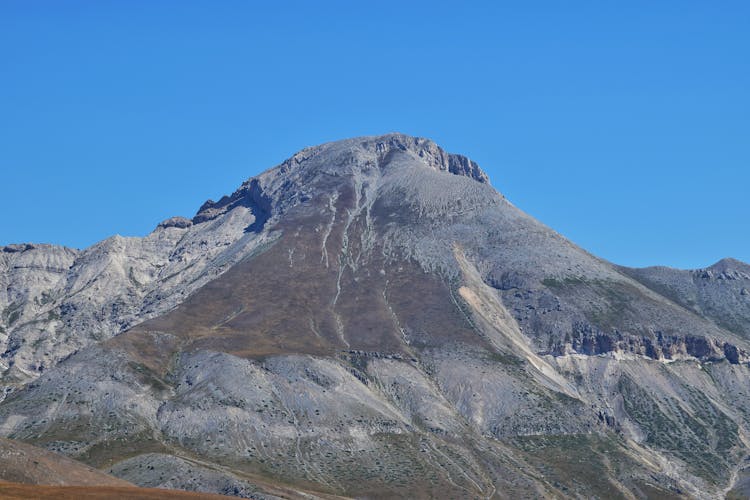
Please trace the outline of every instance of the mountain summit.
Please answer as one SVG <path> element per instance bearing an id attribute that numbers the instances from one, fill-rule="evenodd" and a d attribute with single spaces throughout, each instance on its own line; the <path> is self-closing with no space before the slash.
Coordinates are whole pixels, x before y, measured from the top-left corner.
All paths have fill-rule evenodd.
<path id="1" fill-rule="evenodd" d="M 750 276 L 744 263 L 726 260 L 705 270 L 628 269 L 600 260 L 516 208 L 490 185 L 487 175 L 467 157 L 449 154 L 427 139 L 393 134 L 334 142 L 302 150 L 278 166 L 244 182 L 232 195 L 204 203 L 192 219 L 170 218 L 144 238 L 113 237 L 83 251 L 36 245 L 6 247 L 0 254 L 6 295 L 1 298 L 5 398 L 0 405 L 2 435 L 59 451 L 135 484 L 249 496 L 484 497 L 712 498 L 730 490 L 743 495 L 750 409 Z"/>
<path id="2" fill-rule="evenodd" d="M 270 208 L 268 204 L 273 195 L 260 190 L 261 183 L 275 190 L 275 194 L 281 198 L 286 197 L 288 201 L 296 200 L 295 196 L 306 196 L 303 183 L 318 175 L 363 177 L 372 176 L 377 169 L 382 176 L 385 168 L 398 158 L 416 168 L 425 168 L 471 178 L 481 183 L 489 183 L 489 178 L 476 163 L 463 156 L 447 153 L 431 140 L 395 133 L 382 136 L 365 137 L 329 143 L 320 146 L 307 148 L 299 152 L 279 166 L 246 182 L 234 193 L 216 202 L 209 200 L 200 208 L 192 222 L 203 222 L 224 213 L 241 204 L 251 208 L 255 207 L 262 218 Z"/>

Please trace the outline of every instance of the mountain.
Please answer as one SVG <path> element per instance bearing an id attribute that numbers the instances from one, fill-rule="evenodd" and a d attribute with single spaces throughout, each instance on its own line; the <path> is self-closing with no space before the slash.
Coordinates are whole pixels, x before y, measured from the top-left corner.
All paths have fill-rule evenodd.
<path id="1" fill-rule="evenodd" d="M 135 484 L 254 497 L 577 498 L 714 498 L 725 493 L 741 495 L 750 477 L 744 470 L 750 425 L 750 265 L 728 259 L 699 271 L 624 268 L 595 257 L 516 208 L 490 185 L 487 175 L 469 158 L 447 153 L 431 141 L 399 134 L 344 140 L 302 150 L 278 166 L 246 181 L 235 193 L 204 204 L 192 219 L 170 218 L 144 238 L 114 237 L 83 251 L 44 245 L 13 245 L 0 251 L 5 289 L 2 318 L 5 399 L 0 404 L 1 434 L 65 454 Z"/>

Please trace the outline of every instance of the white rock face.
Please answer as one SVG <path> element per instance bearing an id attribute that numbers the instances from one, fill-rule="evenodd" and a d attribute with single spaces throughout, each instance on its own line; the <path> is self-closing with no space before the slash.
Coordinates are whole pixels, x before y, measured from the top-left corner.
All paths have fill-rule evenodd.
<path id="1" fill-rule="evenodd" d="M 167 219 L 146 237 L 113 236 L 82 251 L 53 245 L 13 245 L 0 248 L 0 287 L 6 292 L 0 295 L 0 369 L 5 384 L 33 379 L 71 353 L 89 344 L 107 339 L 142 321 L 169 310 L 195 290 L 221 273 L 267 238 L 246 229 L 255 222 L 255 215 L 246 206 L 237 206 L 216 218 L 195 224 L 184 218 Z"/>

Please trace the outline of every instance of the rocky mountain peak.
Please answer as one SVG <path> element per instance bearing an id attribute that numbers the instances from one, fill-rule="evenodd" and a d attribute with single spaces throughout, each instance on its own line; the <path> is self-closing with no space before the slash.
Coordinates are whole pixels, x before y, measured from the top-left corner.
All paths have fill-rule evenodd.
<path id="1" fill-rule="evenodd" d="M 381 155 L 385 156 L 400 151 L 409 151 L 424 161 L 429 166 L 440 171 L 446 171 L 458 175 L 469 177 L 481 183 L 489 183 L 489 178 L 476 162 L 472 161 L 466 156 L 446 152 L 432 140 L 424 138 L 409 136 L 398 132 L 381 136 L 361 138 L 363 147 L 374 150 Z"/>
<path id="2" fill-rule="evenodd" d="M 422 163 L 433 169 L 471 178 L 481 183 L 489 184 L 489 178 L 477 163 L 464 156 L 447 152 L 430 139 L 412 136 L 400 133 L 390 133 L 385 135 L 360 137 L 332 142 L 304 149 L 291 157 L 284 165 L 299 165 L 306 161 L 322 157 L 334 161 L 342 156 L 351 158 L 352 153 L 376 155 L 380 165 L 386 164 L 393 155 L 401 153 L 406 153 L 420 159 Z"/>
<path id="3" fill-rule="evenodd" d="M 244 182 L 239 189 L 217 201 L 208 200 L 201 206 L 192 222 L 196 224 L 214 219 L 240 205 L 248 208 L 259 216 L 256 230 L 271 216 L 273 206 L 290 202 L 297 203 L 300 199 L 315 196 L 315 179 L 322 175 L 344 178 L 357 178 L 371 174 L 382 175 L 394 164 L 411 168 L 426 167 L 433 170 L 470 178 L 482 184 L 489 184 L 489 178 L 477 163 L 462 155 L 448 153 L 431 140 L 397 133 L 378 136 L 368 136 L 342 140 L 303 149 L 286 160 L 282 164 Z"/>
<path id="4" fill-rule="evenodd" d="M 735 273 L 750 274 L 750 265 L 734 258 L 723 258 L 708 268 L 709 270 L 720 273 Z"/>

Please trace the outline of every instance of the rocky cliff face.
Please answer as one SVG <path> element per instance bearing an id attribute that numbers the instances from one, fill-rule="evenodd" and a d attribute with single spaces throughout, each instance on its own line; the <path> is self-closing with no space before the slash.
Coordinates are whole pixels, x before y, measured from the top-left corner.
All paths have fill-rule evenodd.
<path id="1" fill-rule="evenodd" d="M 468 158 L 449 154 L 428 140 L 393 134 L 347 140 L 305 149 L 277 167 L 247 181 L 234 194 L 204 204 L 193 219 L 171 218 L 145 238 L 113 238 L 82 252 L 55 247 L 7 247 L 1 254 L 6 292 L 3 319 L 6 398 L 0 406 L 3 434 L 59 451 L 138 484 L 227 492 L 242 496 L 278 493 L 357 496 L 492 497 L 715 497 L 741 479 L 750 411 L 748 265 L 726 260 L 706 270 L 625 269 L 596 258 L 516 208 L 490 186 L 486 175 Z"/>

